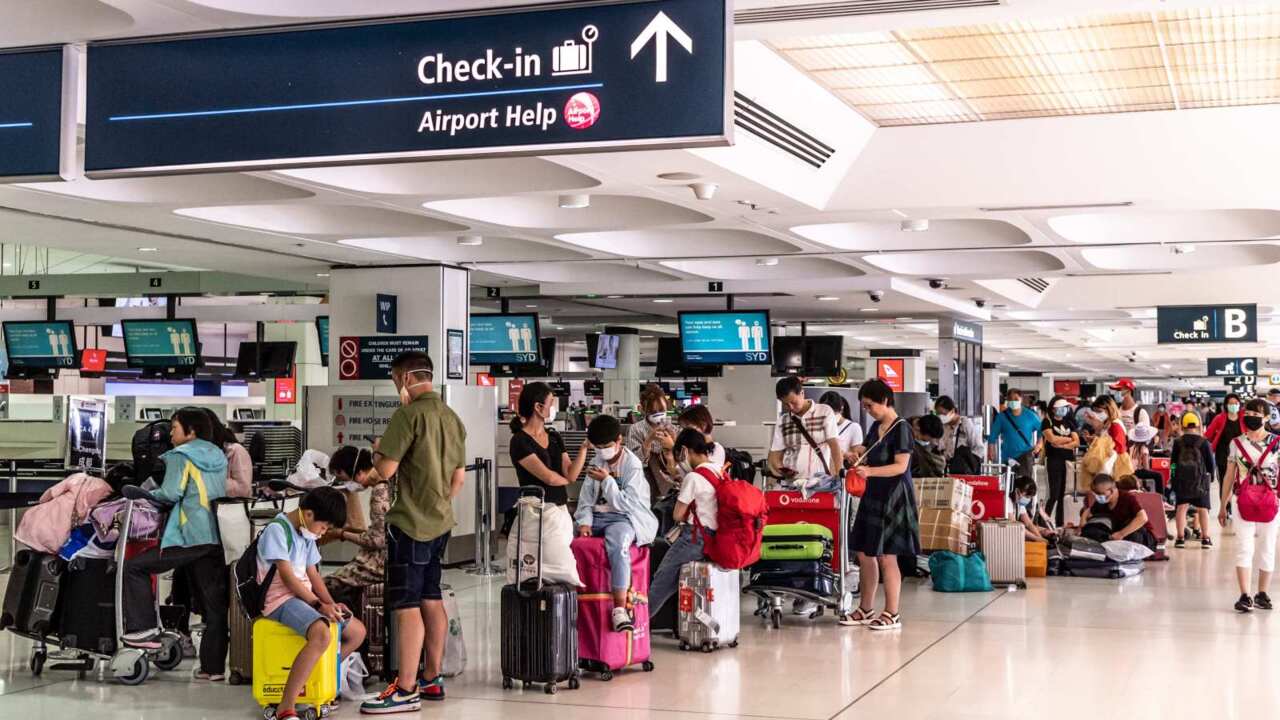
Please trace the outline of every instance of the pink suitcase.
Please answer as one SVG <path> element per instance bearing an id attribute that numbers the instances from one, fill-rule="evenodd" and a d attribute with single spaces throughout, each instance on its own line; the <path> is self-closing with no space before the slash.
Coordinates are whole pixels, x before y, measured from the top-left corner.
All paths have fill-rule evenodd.
<path id="1" fill-rule="evenodd" d="M 650 640 L 648 598 L 649 584 L 649 547 L 633 547 L 631 553 L 631 600 L 635 630 L 619 634 L 612 630 L 611 615 L 613 607 L 609 566 L 603 538 L 580 537 L 573 540 L 572 547 L 580 578 L 584 584 L 579 590 L 578 635 L 579 665 L 582 670 L 599 673 L 601 680 L 611 680 L 615 671 L 638 664 L 648 673 L 655 667 L 650 660 Z"/>

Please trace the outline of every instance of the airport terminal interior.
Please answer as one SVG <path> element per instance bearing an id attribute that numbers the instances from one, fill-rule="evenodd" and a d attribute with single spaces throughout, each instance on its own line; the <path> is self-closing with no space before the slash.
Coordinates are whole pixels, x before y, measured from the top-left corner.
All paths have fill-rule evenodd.
<path id="1" fill-rule="evenodd" d="M 280 718 L 306 718 L 396 714 L 493 720 L 782 720 L 1268 717 L 1280 710 L 1280 623 L 1268 594 L 1280 522 L 1280 198 L 1280 2 L 1139 0 L 0 0 L 0 718 Z M 426 636 L 421 678 L 391 669 Z M 338 651 L 338 629 L 365 628 L 364 641 Z"/>

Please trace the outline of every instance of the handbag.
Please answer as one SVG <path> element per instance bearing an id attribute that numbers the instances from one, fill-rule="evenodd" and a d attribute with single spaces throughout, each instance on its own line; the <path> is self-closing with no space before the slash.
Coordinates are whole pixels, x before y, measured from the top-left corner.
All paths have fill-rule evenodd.
<path id="1" fill-rule="evenodd" d="M 847 493 L 855 497 L 861 497 L 865 494 L 867 482 L 866 477 L 858 473 L 858 469 L 865 461 L 876 447 L 904 421 L 900 417 L 889 429 L 886 433 L 880 435 L 872 446 L 865 451 L 857 463 L 845 473 L 845 488 Z"/>
<path id="2" fill-rule="evenodd" d="M 953 475 L 977 475 L 981 473 L 982 459 L 969 447 L 967 443 L 961 444 L 960 439 L 962 434 L 967 438 L 968 434 L 963 418 L 959 424 L 955 433 L 951 458 L 947 459 L 946 473 Z"/>
<path id="3" fill-rule="evenodd" d="M 1248 456 L 1238 436 L 1233 442 L 1242 459 L 1241 464 L 1247 471 L 1245 477 L 1237 479 L 1235 490 L 1240 515 L 1243 520 L 1250 522 L 1269 523 L 1280 513 L 1280 501 L 1275 490 L 1261 474 L 1261 467 L 1275 448 L 1280 439 L 1274 439 L 1270 442 L 1256 461 L 1247 462 Z"/>

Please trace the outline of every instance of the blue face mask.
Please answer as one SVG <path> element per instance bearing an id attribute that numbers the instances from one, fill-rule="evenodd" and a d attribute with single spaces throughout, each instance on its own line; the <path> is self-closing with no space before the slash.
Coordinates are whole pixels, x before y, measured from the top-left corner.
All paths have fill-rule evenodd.
<path id="1" fill-rule="evenodd" d="M 1029 507 L 1031 503 L 1031 499 L 1027 497 L 1020 497 L 1018 500 L 1019 507 L 1025 509 Z"/>
<path id="2" fill-rule="evenodd" d="M 1095 494 L 1095 500 L 1100 503 L 1108 503 L 1108 499 L 1107 495 L 1103 494 Z"/>
<path id="3" fill-rule="evenodd" d="M 1022 405 L 1021 400 L 1008 400 L 1007 403 L 1007 408 L 1011 411 L 1017 411 L 1021 409 Z"/>
<path id="4" fill-rule="evenodd" d="M 929 441 L 928 440 L 920 439 L 916 439 L 917 444 L 918 444 L 923 447 L 925 447 L 929 445 Z"/>
<path id="5" fill-rule="evenodd" d="M 1064 418 L 1069 414 L 1070 410 L 1070 406 L 1060 406 L 1054 410 L 1055 416 L 1059 418 Z"/>

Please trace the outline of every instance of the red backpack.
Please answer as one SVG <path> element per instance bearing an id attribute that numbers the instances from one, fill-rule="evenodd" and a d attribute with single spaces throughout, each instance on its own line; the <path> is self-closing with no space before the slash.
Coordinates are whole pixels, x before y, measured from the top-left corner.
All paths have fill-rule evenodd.
<path id="1" fill-rule="evenodd" d="M 718 506 L 717 517 L 717 530 L 713 536 L 702 535 L 702 526 L 695 508 L 691 506 L 695 539 L 704 539 L 703 553 L 707 558 L 724 569 L 740 569 L 758 562 L 767 512 L 765 497 L 762 491 L 750 483 L 725 476 L 705 467 L 700 467 L 695 470 L 710 483 L 715 491 Z"/>

